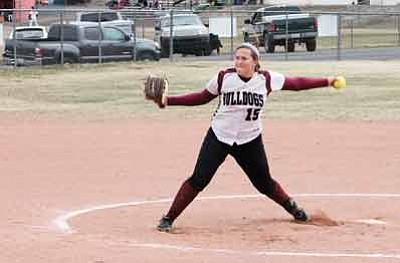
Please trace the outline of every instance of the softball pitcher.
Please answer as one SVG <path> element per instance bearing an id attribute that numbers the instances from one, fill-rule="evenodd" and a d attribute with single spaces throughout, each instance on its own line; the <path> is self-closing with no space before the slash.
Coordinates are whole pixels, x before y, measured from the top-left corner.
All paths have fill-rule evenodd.
<path id="1" fill-rule="evenodd" d="M 206 86 L 203 91 L 177 96 L 167 96 L 162 100 L 153 100 L 161 107 L 177 105 L 193 106 L 207 103 L 219 96 L 219 104 L 213 116 L 211 125 L 203 141 L 193 173 L 189 178 L 185 180 L 178 192 L 169 210 L 160 220 L 157 229 L 163 232 L 169 232 L 175 220 L 183 211 L 210 182 L 219 167 L 224 161 L 228 154 L 232 156 L 248 177 L 255 188 L 281 206 L 298 221 L 305 222 L 310 219 L 308 214 L 300 207 L 296 203 L 271 176 L 262 138 L 262 123 L 261 116 L 263 107 L 267 101 L 267 97 L 272 91 L 287 90 L 297 91 L 334 85 L 336 77 L 320 78 L 294 77 L 287 77 L 277 72 L 260 69 L 259 60 L 259 50 L 251 44 L 245 43 L 237 47 L 235 51 L 235 62 L 234 67 L 220 71 Z"/>

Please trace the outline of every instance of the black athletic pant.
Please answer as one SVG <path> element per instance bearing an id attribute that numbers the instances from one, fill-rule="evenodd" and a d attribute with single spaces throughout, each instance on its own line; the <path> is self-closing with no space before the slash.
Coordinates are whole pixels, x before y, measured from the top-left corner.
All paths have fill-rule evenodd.
<path id="1" fill-rule="evenodd" d="M 217 138 L 210 127 L 202 145 L 193 174 L 183 183 L 175 197 L 173 202 L 166 216 L 173 222 L 195 198 L 199 192 L 203 190 L 209 183 L 219 167 L 230 153 L 247 175 L 252 183 L 258 191 L 267 196 L 290 212 L 292 208 L 289 197 L 279 184 L 272 179 L 270 175 L 267 159 L 264 149 L 261 135 L 250 142 L 242 145 L 235 145 L 231 146 L 221 142 Z"/>
<path id="2" fill-rule="evenodd" d="M 257 190 L 263 194 L 269 196 L 275 192 L 276 182 L 271 177 L 262 139 L 261 135 L 249 142 L 242 145 L 235 144 L 231 146 L 219 141 L 211 128 L 209 128 L 201 148 L 193 174 L 188 180 L 192 187 L 201 192 L 210 182 L 219 167 L 224 161 L 229 153 L 241 167 Z"/>

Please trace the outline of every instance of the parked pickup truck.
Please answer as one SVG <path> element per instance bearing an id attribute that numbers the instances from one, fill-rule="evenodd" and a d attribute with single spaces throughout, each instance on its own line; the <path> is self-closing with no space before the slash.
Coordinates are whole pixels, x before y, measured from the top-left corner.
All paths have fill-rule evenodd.
<path id="1" fill-rule="evenodd" d="M 64 63 L 74 63 L 99 62 L 99 53 L 103 62 L 111 61 L 130 60 L 134 59 L 134 50 L 136 49 L 136 58 L 139 60 L 160 60 L 160 49 L 158 44 L 152 40 L 140 39 L 136 39 L 136 48 L 134 40 L 122 30 L 118 28 L 110 26 L 106 26 L 100 27 L 91 23 L 79 25 L 77 24 L 54 24 L 50 26 L 47 39 L 17 40 L 10 39 L 6 40 L 4 58 L 7 64 L 27 65 L 34 64 L 38 65 L 55 64 L 61 63 L 62 59 Z M 15 46 L 17 62 L 14 61 L 14 47 Z M 63 41 L 61 41 L 61 32 L 63 32 Z"/>
<path id="2" fill-rule="evenodd" d="M 195 14 L 176 14 L 172 16 L 173 24 L 172 22 L 173 49 L 173 53 L 200 55 L 210 55 L 212 51 L 209 46 L 210 38 L 208 29 L 202 22 L 199 16 Z M 170 15 L 165 15 L 158 20 L 155 27 L 156 36 L 155 34 L 156 41 L 160 43 L 161 49 L 162 57 L 169 57 L 171 19 Z"/>
<path id="3" fill-rule="evenodd" d="M 271 6 L 263 8 L 257 9 L 250 19 L 244 21 L 245 25 L 243 32 L 245 42 L 250 42 L 259 46 L 264 46 L 267 53 L 274 53 L 276 45 L 285 46 L 286 48 L 286 38 L 287 40 L 287 52 L 294 52 L 295 48 L 295 44 L 305 44 L 307 51 L 316 51 L 316 40 L 318 33 L 318 28 L 317 19 L 301 11 L 299 7 L 295 6 Z"/>

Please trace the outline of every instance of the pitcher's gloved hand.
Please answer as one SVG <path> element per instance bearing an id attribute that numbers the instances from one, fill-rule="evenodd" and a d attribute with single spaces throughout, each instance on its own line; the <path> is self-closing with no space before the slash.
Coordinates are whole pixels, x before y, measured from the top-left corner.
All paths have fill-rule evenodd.
<path id="1" fill-rule="evenodd" d="M 144 91 L 145 97 L 146 99 L 154 101 L 160 108 L 164 108 L 167 104 L 168 84 L 168 80 L 164 77 L 159 77 L 151 75 L 149 75 L 146 79 L 145 83 L 144 84 Z"/>

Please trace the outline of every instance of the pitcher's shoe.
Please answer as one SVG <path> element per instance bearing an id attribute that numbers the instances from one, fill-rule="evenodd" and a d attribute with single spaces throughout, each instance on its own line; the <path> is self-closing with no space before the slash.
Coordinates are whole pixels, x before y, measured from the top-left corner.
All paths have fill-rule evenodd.
<path id="1" fill-rule="evenodd" d="M 289 198 L 284 204 L 283 206 L 287 212 L 288 212 L 293 216 L 295 220 L 303 222 L 307 222 L 309 219 L 309 217 L 303 208 L 299 207 L 295 201 L 291 198 Z"/>
<path id="2" fill-rule="evenodd" d="M 294 219 L 298 221 L 305 222 L 309 221 L 309 217 L 305 211 L 303 210 L 305 209 L 299 208 L 293 215 Z"/>
<path id="3" fill-rule="evenodd" d="M 169 218 L 165 216 L 163 216 L 159 221 L 159 223 L 157 227 L 157 230 L 161 232 L 170 232 L 172 228 L 172 225 L 173 221 Z"/>

